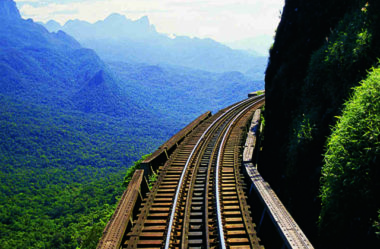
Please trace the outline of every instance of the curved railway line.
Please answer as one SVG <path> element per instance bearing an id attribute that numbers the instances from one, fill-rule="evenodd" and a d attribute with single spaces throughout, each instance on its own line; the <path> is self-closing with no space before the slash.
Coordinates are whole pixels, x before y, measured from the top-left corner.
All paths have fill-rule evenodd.
<path id="1" fill-rule="evenodd" d="M 243 128 L 256 109 L 264 103 L 264 97 L 260 96 L 247 99 L 222 110 L 202 123 L 192 132 L 185 139 L 165 164 L 160 168 L 158 179 L 144 201 L 138 216 L 131 230 L 126 236 L 122 248 L 261 248 L 251 219 L 249 207 L 246 202 L 245 187 L 241 170 L 241 160 L 238 152 L 241 148 L 241 139 L 245 131 Z"/>

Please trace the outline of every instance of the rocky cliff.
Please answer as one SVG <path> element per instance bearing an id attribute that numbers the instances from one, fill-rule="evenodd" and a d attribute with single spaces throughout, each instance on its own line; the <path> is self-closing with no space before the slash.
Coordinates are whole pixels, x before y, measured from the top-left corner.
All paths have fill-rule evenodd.
<path id="1" fill-rule="evenodd" d="M 309 1 L 287 0 L 282 14 L 282 18 L 277 30 L 274 44 L 270 51 L 270 57 L 266 75 L 266 101 L 264 155 L 265 163 L 260 170 L 264 176 L 275 188 L 292 213 L 315 245 L 321 248 L 353 248 L 357 246 L 364 248 L 372 248 L 374 243 L 379 243 L 372 225 L 377 213 L 364 208 L 360 212 L 372 212 L 370 217 L 351 217 L 342 215 L 341 220 L 348 220 L 342 227 L 348 228 L 336 233 L 331 233 L 334 229 L 334 223 L 323 227 L 321 208 L 320 189 L 323 184 L 320 180 L 325 158 L 327 139 L 331 134 L 332 128 L 339 121 L 336 117 L 342 115 L 343 105 L 353 93 L 353 87 L 360 85 L 362 80 L 366 78 L 370 69 L 377 66 L 380 55 L 380 32 L 379 21 L 380 5 L 377 1 L 343 0 L 325 1 Z M 349 230 L 354 225 L 353 219 L 362 220 L 366 225 Z M 349 245 L 342 242 L 342 237 L 354 236 Z"/>

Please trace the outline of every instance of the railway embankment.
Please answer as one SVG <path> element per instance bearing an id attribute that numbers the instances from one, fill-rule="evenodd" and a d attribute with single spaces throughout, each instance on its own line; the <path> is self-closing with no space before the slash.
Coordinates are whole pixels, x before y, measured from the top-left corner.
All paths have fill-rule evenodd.
<path id="1" fill-rule="evenodd" d="M 181 239 L 176 231 L 180 228 L 182 236 L 182 244 L 191 245 L 205 245 L 209 243 L 215 246 L 219 243 L 252 248 L 261 248 L 251 220 L 249 208 L 245 200 L 244 182 L 242 182 L 240 153 L 238 149 L 242 136 L 242 128 L 247 121 L 249 113 L 263 104 L 263 97 L 249 99 L 221 111 L 212 117 L 209 112 L 202 115 L 170 139 L 148 158 L 144 160 L 146 170 L 159 171 L 158 179 L 150 192 L 144 193 L 147 189 L 146 180 L 142 180 L 143 169 L 136 172 L 115 213 L 107 227 L 98 248 L 112 248 L 142 246 L 160 247 L 164 242 L 164 237 L 166 233 L 166 245 L 176 245 Z M 215 231 L 202 230 L 206 228 L 217 227 L 216 223 L 210 226 L 206 224 L 212 220 L 222 224 L 218 231 L 226 231 L 225 236 L 218 235 Z M 220 197 L 221 210 L 215 210 L 215 195 Z M 188 217 L 177 210 L 182 210 L 181 205 L 189 206 Z M 139 174 L 140 184 L 132 183 Z M 205 214 L 205 221 L 198 224 L 198 220 L 202 220 Z M 128 214 L 120 212 L 125 207 Z M 215 176 L 215 172 L 221 172 L 219 177 Z M 134 192 L 139 194 L 136 202 Z M 179 192 L 173 197 L 176 188 Z M 238 219 L 237 213 L 243 215 Z M 127 199 L 128 206 L 123 199 Z M 117 232 L 109 234 L 112 230 Z M 119 237 L 122 230 L 123 236 Z M 128 196 L 132 196 L 132 202 Z M 173 214 L 169 217 L 169 211 Z M 244 226 L 248 229 L 244 232 Z M 139 214 L 135 215 L 136 209 Z M 111 223 L 116 224 L 113 228 Z M 217 194 L 211 193 L 215 190 Z M 204 175 L 208 171 L 208 176 Z M 205 186 L 201 187 L 204 182 Z M 218 180 L 220 176 L 220 184 Z"/>

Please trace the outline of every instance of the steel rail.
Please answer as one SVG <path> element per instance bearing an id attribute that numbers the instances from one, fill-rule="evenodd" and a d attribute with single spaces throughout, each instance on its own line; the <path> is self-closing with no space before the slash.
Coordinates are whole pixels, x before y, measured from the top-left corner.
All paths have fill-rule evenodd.
<path id="1" fill-rule="evenodd" d="M 200 151 L 197 157 L 198 159 L 195 164 L 192 173 L 190 177 L 190 186 L 188 190 L 185 210 L 184 211 L 182 239 L 182 243 L 181 248 L 188 248 L 187 244 L 189 237 L 187 233 L 189 226 L 189 222 L 191 214 L 190 208 L 192 201 L 191 197 L 194 192 L 193 186 L 198 176 L 198 170 L 200 167 L 201 162 L 204 156 L 209 154 L 210 159 L 207 165 L 206 183 L 205 184 L 203 197 L 204 197 L 204 227 L 205 232 L 204 236 L 206 245 L 205 246 L 206 249 L 210 247 L 208 239 L 209 232 L 208 221 L 208 196 L 209 192 L 208 188 L 212 165 L 215 160 L 216 163 L 216 158 L 214 161 L 212 158 L 216 157 L 217 150 L 217 146 L 222 138 L 221 134 L 224 134 L 224 130 L 226 129 L 227 125 L 223 125 L 228 121 L 228 117 L 224 116 L 225 118 L 219 126 L 214 126 L 210 132 L 213 135 L 206 138 L 199 151 Z M 211 145 L 213 149 L 211 153 L 205 152 Z M 215 143 L 211 141 L 215 139 Z M 219 131 L 217 130 L 222 129 Z"/>
<path id="2" fill-rule="evenodd" d="M 186 205 L 184 213 L 184 223 L 183 221 L 184 226 L 183 230 L 187 231 L 189 224 L 188 220 L 190 219 L 189 216 L 189 211 L 192 201 L 190 197 L 192 194 L 193 190 L 194 189 L 190 187 L 188 191 L 187 196 L 189 198 L 186 202 Z M 196 162 L 189 181 L 190 182 L 190 186 L 194 185 L 195 182 L 198 174 L 197 172 L 201 163 L 203 157 L 205 153 L 205 152 L 202 147 L 201 150 L 201 154 L 196 158 L 198 159 Z M 184 231 L 182 234 L 182 243 L 181 248 L 185 248 L 188 237 Z M 207 230 L 208 226 L 207 223 L 207 219 L 205 219 L 205 227 Z M 206 150 L 207 148 L 207 143 L 205 143 L 201 146 L 204 146 Z M 208 143 L 213 138 L 211 137 L 210 137 Z M 206 248 L 207 249 L 209 248 L 208 242 Z M 207 201 L 205 197 L 205 206 Z M 207 214 L 205 214 L 205 217 L 207 217 Z M 209 232 L 205 233 L 208 234 L 208 233 Z"/>
<path id="3" fill-rule="evenodd" d="M 216 167 L 216 177 L 215 181 L 216 197 L 216 203 L 217 209 L 216 211 L 217 215 L 217 219 L 219 234 L 220 247 L 221 249 L 225 249 L 226 245 L 224 237 L 224 233 L 223 228 L 221 210 L 220 200 L 219 179 L 220 163 L 225 142 L 232 126 L 238 118 L 250 108 L 255 105 L 259 103 L 261 100 L 257 100 L 259 101 L 254 102 L 244 109 L 237 115 L 235 117 L 230 123 L 224 134 L 223 138 L 219 147 L 217 160 Z"/>
<path id="4" fill-rule="evenodd" d="M 239 107 L 247 102 L 260 98 L 262 96 L 258 96 L 256 97 L 250 98 L 239 103 L 231 107 L 215 120 L 213 122 L 206 130 L 198 140 L 187 160 L 181 175 L 173 203 L 173 206 L 171 212 L 169 223 L 169 225 L 165 242 L 165 249 L 169 249 L 172 230 L 174 218 L 176 211 L 179 196 L 180 192 L 187 169 L 194 154 L 200 144 L 210 129 L 222 118 L 226 115 L 228 114 L 234 109 Z M 257 103 L 256 101 L 255 104 Z M 251 106 L 254 104 L 250 105 Z"/>

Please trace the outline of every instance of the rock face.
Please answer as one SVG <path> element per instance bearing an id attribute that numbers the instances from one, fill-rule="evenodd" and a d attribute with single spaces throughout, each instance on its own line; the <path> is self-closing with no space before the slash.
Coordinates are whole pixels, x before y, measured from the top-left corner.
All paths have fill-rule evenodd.
<path id="1" fill-rule="evenodd" d="M 20 14 L 16 6 L 16 3 L 12 0 L 1 0 L 0 3 L 0 19 L 17 19 L 21 18 Z"/>
<path id="2" fill-rule="evenodd" d="M 317 224 L 321 209 L 319 195 L 321 168 L 324 164 L 326 138 L 331 135 L 331 127 L 336 124 L 336 116 L 340 116 L 344 102 L 352 93 L 352 88 L 360 83 L 372 66 L 376 66 L 380 53 L 380 36 L 379 19 L 380 3 L 376 1 L 349 0 L 295 1 L 288 0 L 284 8 L 281 21 L 277 29 L 274 45 L 270 52 L 269 64 L 266 73 L 265 139 L 264 143 L 265 165 L 260 170 L 264 177 L 278 192 L 281 198 L 314 244 L 321 243 L 321 248 L 355 248 L 353 240 L 348 241 L 353 244 L 345 247 L 338 237 L 333 238 L 334 244 L 318 237 Z M 336 229 L 342 236 L 359 238 L 358 235 L 350 236 L 348 231 Z M 318 232 L 323 236 L 331 235 L 332 229 Z M 370 241 L 370 238 L 363 235 L 359 241 Z M 358 248 L 372 248 L 361 244 Z M 349 221 L 353 217 L 346 217 L 341 219 Z M 358 232 L 358 226 L 351 231 Z"/>

